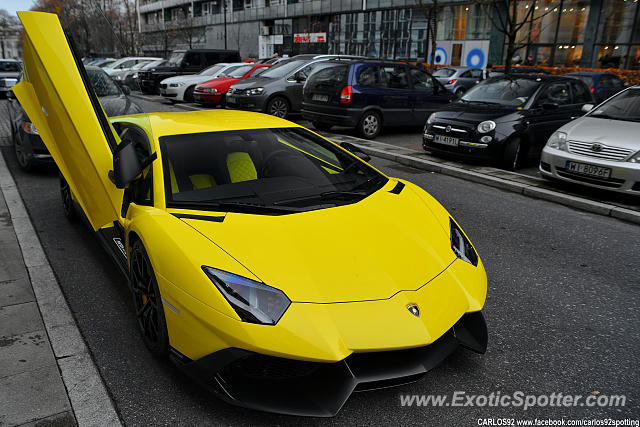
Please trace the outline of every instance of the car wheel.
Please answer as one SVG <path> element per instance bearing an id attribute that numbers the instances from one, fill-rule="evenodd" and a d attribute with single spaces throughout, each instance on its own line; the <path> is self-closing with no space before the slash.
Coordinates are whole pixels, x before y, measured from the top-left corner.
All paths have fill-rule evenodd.
<path id="1" fill-rule="evenodd" d="M 333 126 L 333 125 L 326 123 L 314 121 L 312 123 L 315 129 L 322 131 L 329 131 Z"/>
<path id="2" fill-rule="evenodd" d="M 195 86 L 190 86 L 192 87 L 187 88 L 184 94 L 184 101 L 189 102 L 194 102 L 194 97 L 193 93 L 194 93 Z"/>
<path id="3" fill-rule="evenodd" d="M 168 352 L 168 335 L 162 302 L 156 278 L 146 251 L 140 240 L 135 240 L 130 250 L 130 263 L 129 282 L 133 297 L 137 323 L 145 345 L 154 356 L 165 356 Z"/>
<path id="4" fill-rule="evenodd" d="M 14 150 L 18 164 L 22 170 L 27 172 L 32 170 L 34 165 L 32 154 L 24 146 L 21 139 L 18 135 L 14 134 L 13 138 L 13 142 Z"/>
<path id="5" fill-rule="evenodd" d="M 466 88 L 462 87 L 460 87 L 455 91 L 455 95 L 460 96 L 461 96 L 466 92 Z"/>
<path id="6" fill-rule="evenodd" d="M 267 106 L 267 113 L 274 116 L 281 118 L 285 118 L 288 116 L 290 108 L 289 103 L 285 98 L 279 96 L 270 100 Z"/>
<path id="7" fill-rule="evenodd" d="M 72 222 L 76 220 L 78 216 L 75 208 L 70 188 L 64 177 L 60 173 L 59 178 L 59 183 L 60 191 L 64 214 L 67 219 Z"/>
<path id="8" fill-rule="evenodd" d="M 379 113 L 373 111 L 369 111 L 364 113 L 359 122 L 357 127 L 357 131 L 360 136 L 366 139 L 372 139 L 379 135 L 381 128 L 382 121 Z"/>
<path id="9" fill-rule="evenodd" d="M 505 144 L 500 162 L 500 167 L 507 170 L 514 170 L 518 165 L 520 159 L 521 147 L 522 146 L 521 141 L 519 137 L 513 137 L 508 140 Z"/>

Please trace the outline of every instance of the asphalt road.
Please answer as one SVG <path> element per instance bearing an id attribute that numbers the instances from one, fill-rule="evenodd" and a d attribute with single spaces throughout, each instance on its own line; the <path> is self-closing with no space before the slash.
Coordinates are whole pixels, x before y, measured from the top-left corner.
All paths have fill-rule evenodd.
<path id="1" fill-rule="evenodd" d="M 485 264 L 490 282 L 485 312 L 489 328 L 489 348 L 484 356 L 460 349 L 419 382 L 398 388 L 354 394 L 337 417 L 323 420 L 277 416 L 234 407 L 217 400 L 184 377 L 171 363 L 150 357 L 139 337 L 126 283 L 90 231 L 82 225 L 68 223 L 62 213 L 55 168 L 44 168 L 28 175 L 17 169 L 14 154 L 5 146 L 2 151 L 69 304 L 121 416 L 127 425 L 224 425 L 286 424 L 413 425 L 455 426 L 478 425 L 477 419 L 505 417 L 518 419 L 549 418 L 640 418 L 640 267 L 639 226 L 441 175 L 425 172 L 374 159 L 373 164 L 386 173 L 413 181 L 427 190 L 445 205 L 469 234 Z M 515 408 L 453 407 L 408 408 L 400 405 L 399 394 L 452 394 L 456 390 L 472 394 L 508 393 L 543 394 L 560 393 L 586 396 L 591 393 L 627 395 L 625 408 L 548 407 L 525 410 Z"/>

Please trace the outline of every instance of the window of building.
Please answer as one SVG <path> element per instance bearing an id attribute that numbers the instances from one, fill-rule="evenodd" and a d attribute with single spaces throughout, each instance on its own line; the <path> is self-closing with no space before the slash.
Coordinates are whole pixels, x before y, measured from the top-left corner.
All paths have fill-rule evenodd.
<path id="1" fill-rule="evenodd" d="M 560 24 L 558 28 L 557 43 L 571 44 L 582 43 L 584 40 L 584 31 L 590 10 L 590 0 L 564 0 L 562 4 L 562 12 L 560 15 Z"/>
<path id="2" fill-rule="evenodd" d="M 637 2 L 622 0 L 608 0 L 603 2 L 598 30 L 598 41 L 602 44 L 609 44 L 613 45 L 630 42 L 631 35 L 637 7 Z"/>
<path id="3" fill-rule="evenodd" d="M 473 4 L 465 6 L 465 12 L 467 15 L 466 38 L 468 40 L 474 40 L 489 39 L 491 28 L 491 21 L 487 18 L 484 10 L 482 10 L 482 6 L 478 4 Z"/>

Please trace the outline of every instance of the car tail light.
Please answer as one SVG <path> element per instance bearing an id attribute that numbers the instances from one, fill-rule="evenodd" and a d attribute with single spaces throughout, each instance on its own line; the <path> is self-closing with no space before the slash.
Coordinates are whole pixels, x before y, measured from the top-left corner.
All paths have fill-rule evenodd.
<path id="1" fill-rule="evenodd" d="M 451 79 L 446 83 L 449 84 L 453 84 L 458 80 L 456 79 Z"/>
<path id="2" fill-rule="evenodd" d="M 340 94 L 340 103 L 345 104 L 346 104 L 350 103 L 351 99 L 352 91 L 352 87 L 350 86 L 345 86 L 342 90 Z"/>
<path id="3" fill-rule="evenodd" d="M 590 86 L 588 87 L 591 92 L 593 93 L 594 91 L 594 87 Z"/>

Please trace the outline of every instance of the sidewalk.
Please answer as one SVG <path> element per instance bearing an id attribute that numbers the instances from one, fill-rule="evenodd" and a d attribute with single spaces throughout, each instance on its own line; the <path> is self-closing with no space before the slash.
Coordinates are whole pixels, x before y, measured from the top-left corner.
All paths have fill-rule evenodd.
<path id="1" fill-rule="evenodd" d="M 76 426 L 120 426 L 120 421 L 59 286 L 1 153 L 0 155 L 0 426 L 29 425 Z"/>

